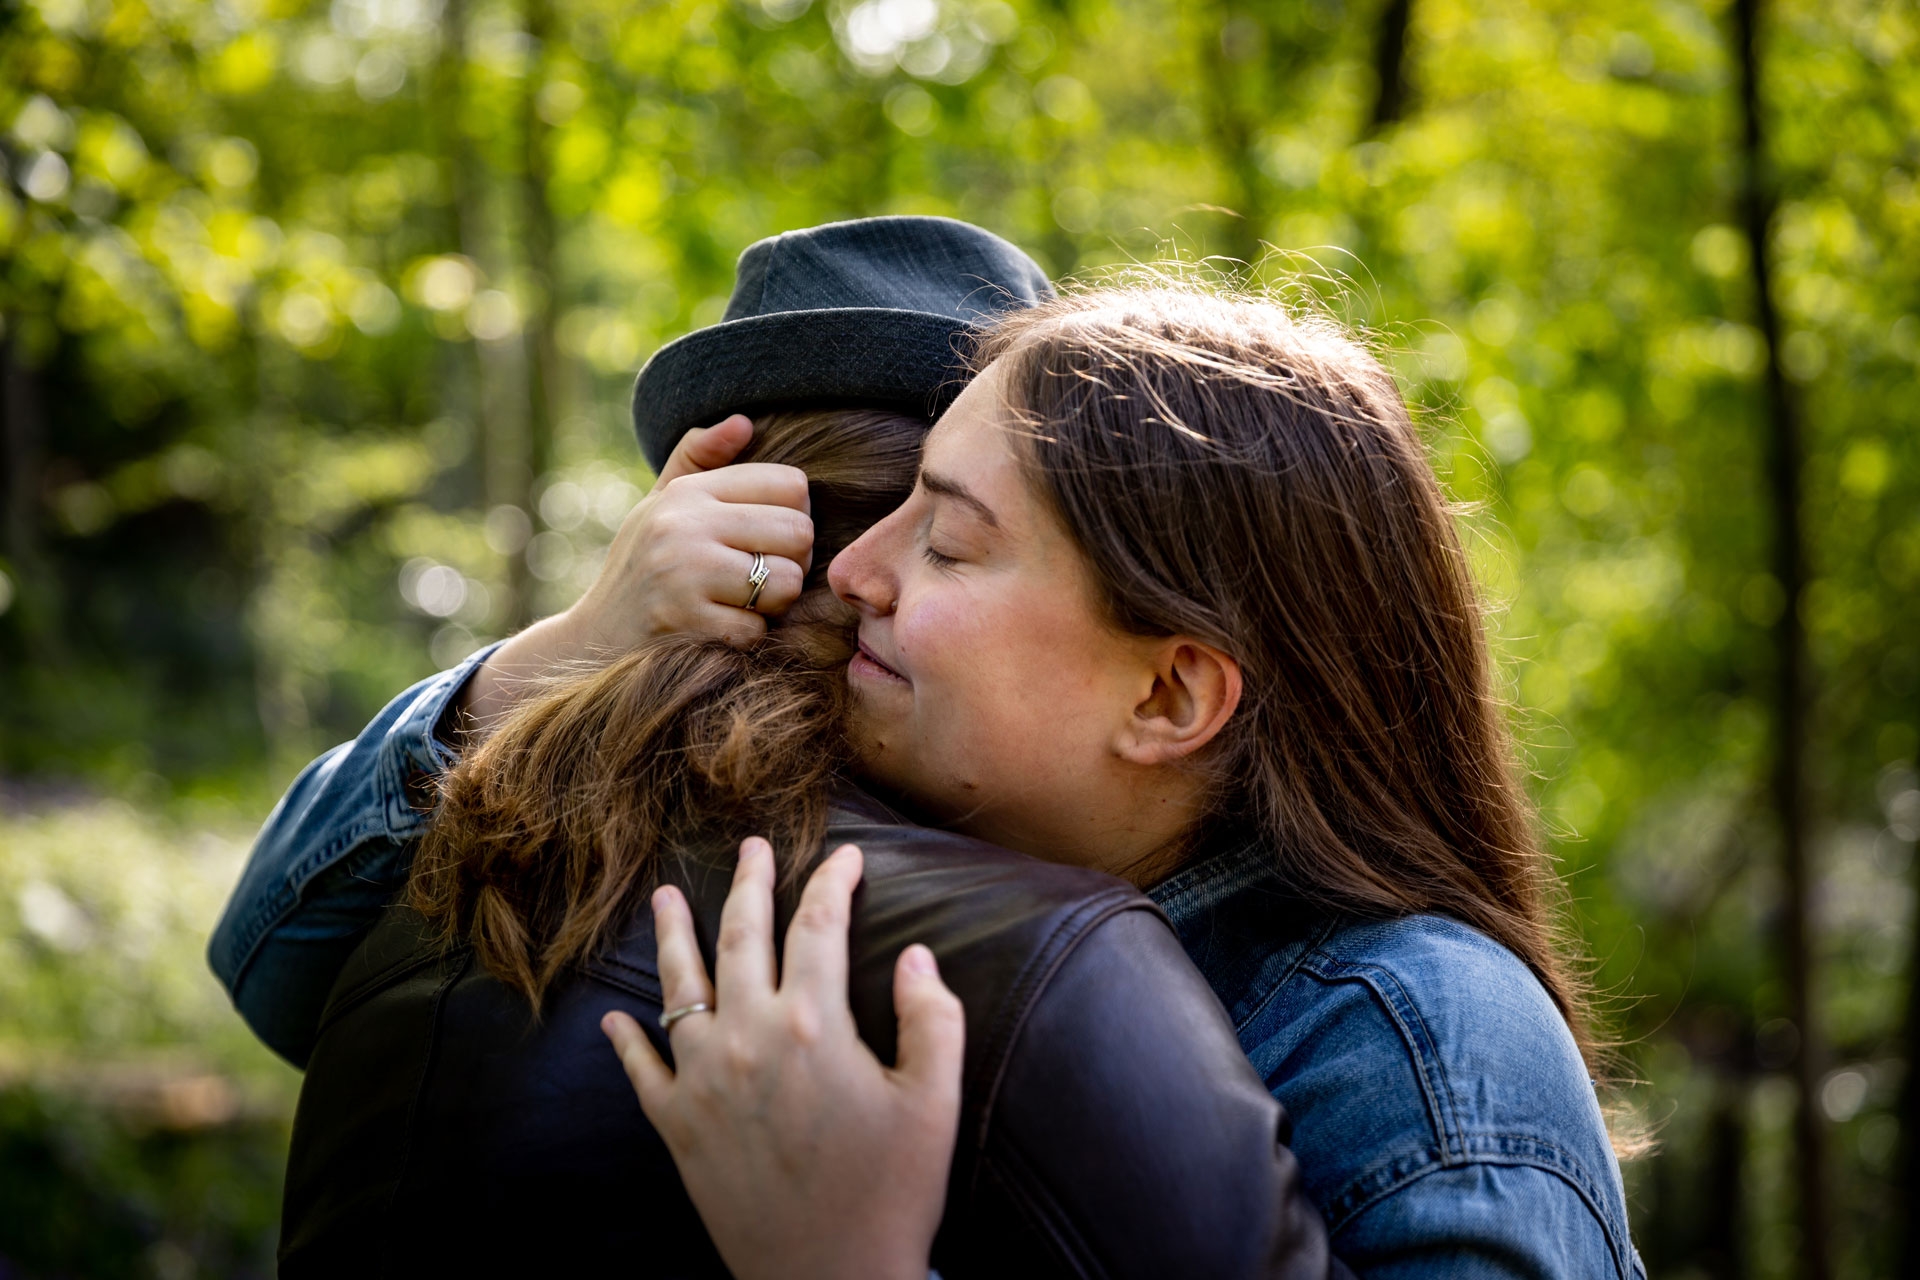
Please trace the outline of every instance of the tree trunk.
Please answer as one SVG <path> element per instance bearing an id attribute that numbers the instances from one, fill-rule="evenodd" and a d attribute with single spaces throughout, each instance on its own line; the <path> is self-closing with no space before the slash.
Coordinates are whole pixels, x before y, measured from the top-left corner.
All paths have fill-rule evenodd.
<path id="1" fill-rule="evenodd" d="M 1814 976 L 1813 884 L 1805 771 L 1809 667 L 1801 609 L 1806 578 L 1805 551 L 1800 516 L 1801 426 L 1796 399 L 1779 366 L 1780 335 L 1770 261 L 1770 232 L 1777 205 L 1766 162 L 1766 133 L 1761 108 L 1757 42 L 1760 0 L 1735 0 L 1734 19 L 1743 130 L 1744 186 L 1741 210 L 1750 244 L 1757 317 L 1767 356 L 1764 386 L 1766 478 L 1773 535 L 1772 570 L 1783 592 L 1783 607 L 1771 633 L 1778 668 L 1774 691 L 1774 755 L 1770 794 L 1779 825 L 1785 895 L 1781 921 L 1790 1016 L 1800 1035 L 1793 1070 L 1798 1096 L 1794 1126 L 1795 1193 L 1801 1222 L 1800 1273 L 1809 1280 L 1829 1280 L 1831 1254 L 1823 1130 L 1816 1096 L 1824 1055 Z"/>
<path id="2" fill-rule="evenodd" d="M 527 377 L 526 452 L 528 490 L 520 499 L 538 524 L 532 490 L 551 467 L 556 426 L 562 417 L 563 374 L 555 333 L 557 279 L 554 267 L 556 221 L 549 199 L 548 126 L 540 114 L 539 101 L 549 46 L 553 38 L 553 11 L 550 0 L 525 0 L 524 21 L 534 54 L 527 70 L 523 103 L 523 158 L 520 186 L 522 243 L 530 285 L 524 332 Z M 531 621 L 531 600 L 522 600 L 520 622 Z"/>
<path id="3" fill-rule="evenodd" d="M 1920 1275 L 1920 910 L 1912 921 L 1904 1036 L 1905 1071 L 1898 1106 L 1900 1151 L 1895 1180 L 1895 1216 L 1900 1225 L 1901 1265 L 1895 1274 Z M 1915 876 L 1920 881 L 1920 859 L 1915 860 Z"/>
<path id="4" fill-rule="evenodd" d="M 1706 1137 L 1706 1207 L 1701 1229 L 1699 1260 L 1711 1280 L 1744 1280 L 1746 1272 L 1744 1190 L 1743 1173 L 1746 1161 L 1749 1082 L 1744 1070 L 1736 1069 L 1719 1075 L 1715 1089 L 1716 1095 Z"/>
<path id="5" fill-rule="evenodd" d="M 1411 14 L 1411 0 L 1388 0 L 1381 17 L 1375 49 L 1376 97 L 1370 123 L 1371 130 L 1376 131 L 1403 118 L 1409 102 L 1409 83 L 1407 71 L 1407 44 Z"/>
<path id="6" fill-rule="evenodd" d="M 1202 24 L 1201 62 L 1207 87 L 1204 96 L 1210 130 L 1226 181 L 1223 198 L 1228 213 L 1226 238 L 1230 256 L 1253 267 L 1259 260 L 1269 223 L 1262 175 L 1254 151 L 1258 128 L 1239 100 L 1239 88 L 1244 78 L 1228 57 L 1227 38 L 1232 22 L 1254 20 L 1250 15 L 1236 12 L 1232 5 L 1222 4 L 1212 11 L 1213 21 Z"/>
<path id="7" fill-rule="evenodd" d="M 45 423 L 36 377 L 16 361 L 12 339 L 0 338 L 0 468 L 0 502 L 4 502 L 4 524 L 0 529 L 17 596 L 9 608 L 31 658 L 38 663 L 56 661 L 62 651 L 56 641 L 59 611 L 52 574 L 47 572 L 41 544 L 42 522 L 41 482 L 44 469 Z"/>
<path id="8" fill-rule="evenodd" d="M 488 509 L 503 505 L 527 509 L 533 476 L 527 462 L 525 356 L 517 341 L 480 342 L 459 345 L 454 364 L 472 415 L 482 501 Z M 487 232 L 488 168 L 465 127 L 467 0 L 447 0 L 443 11 L 444 33 L 435 86 L 438 128 L 447 166 L 451 217 L 448 231 L 450 244 L 492 278 L 503 274 Z M 504 618 L 510 631 L 528 622 L 533 583 L 522 548 L 506 552 L 509 599 Z"/>

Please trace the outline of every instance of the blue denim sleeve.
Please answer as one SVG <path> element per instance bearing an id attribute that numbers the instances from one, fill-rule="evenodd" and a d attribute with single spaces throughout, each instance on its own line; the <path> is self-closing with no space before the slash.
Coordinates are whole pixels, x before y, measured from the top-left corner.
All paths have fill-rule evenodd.
<path id="1" fill-rule="evenodd" d="M 1631 1242 L 1623 1187 L 1597 1098 L 1571 1034 L 1541 985 L 1513 954 L 1458 923 L 1432 916 L 1347 927 L 1307 948 L 1269 999 L 1240 1026 L 1243 1047 L 1294 1120 L 1292 1143 L 1312 1197 L 1325 1214 L 1334 1250 L 1359 1276 L 1412 1280 L 1581 1276 L 1644 1280 L 1644 1269 Z"/>
<path id="2" fill-rule="evenodd" d="M 1510 1280 L 1613 1275 L 1612 1249 L 1600 1222 L 1577 1191 L 1555 1173 L 1535 1165 L 1475 1163 L 1429 1171 L 1351 1218 L 1334 1242 L 1343 1260 L 1366 1280 Z M 1628 1262 L 1633 1280 L 1645 1280 L 1636 1254 Z"/>
<path id="3" fill-rule="evenodd" d="M 413 846 L 430 817 L 431 782 L 451 764 L 452 752 L 435 737 L 435 729 L 453 697 L 496 646 L 488 646 L 452 669 L 415 685 L 390 702 L 355 740 L 332 749 L 304 769 L 266 821 L 209 943 L 208 962 L 251 1029 L 270 1047 L 297 1067 L 305 1065 L 329 991 L 343 963 L 406 879 Z"/>

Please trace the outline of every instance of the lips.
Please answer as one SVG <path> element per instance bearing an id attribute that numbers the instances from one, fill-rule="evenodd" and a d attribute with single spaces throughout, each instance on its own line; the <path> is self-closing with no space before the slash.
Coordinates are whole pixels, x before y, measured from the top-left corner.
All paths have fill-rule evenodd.
<path id="1" fill-rule="evenodd" d="M 858 651 L 850 665 L 856 673 L 871 675 L 907 683 L 906 677 L 880 659 L 863 639 L 858 644 Z"/>

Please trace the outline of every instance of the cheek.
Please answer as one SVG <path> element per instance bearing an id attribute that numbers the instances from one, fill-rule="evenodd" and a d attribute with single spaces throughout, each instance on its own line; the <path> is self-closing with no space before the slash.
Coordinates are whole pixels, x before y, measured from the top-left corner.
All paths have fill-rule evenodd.
<path id="1" fill-rule="evenodd" d="M 916 711 L 928 720 L 920 731 L 958 755 L 971 756 L 984 749 L 1002 757 L 1032 746 L 1065 746 L 1077 727 L 1091 728 L 1102 719 L 1095 705 L 1104 687 L 1099 677 L 1105 652 L 1090 621 L 1054 594 L 1003 587 L 967 595 L 954 591 L 931 594 L 897 616 L 894 637 L 914 674 Z"/>

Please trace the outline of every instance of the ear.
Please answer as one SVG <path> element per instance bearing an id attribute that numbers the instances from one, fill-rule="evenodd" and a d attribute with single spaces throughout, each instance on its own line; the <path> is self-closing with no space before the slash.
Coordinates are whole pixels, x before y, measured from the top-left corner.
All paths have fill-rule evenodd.
<path id="1" fill-rule="evenodd" d="M 1149 655 L 1153 678 L 1149 694 L 1137 705 L 1115 744 L 1117 754 L 1130 762 L 1143 765 L 1160 765 L 1191 755 L 1215 739 L 1237 709 L 1244 688 L 1239 663 L 1228 653 L 1191 637 L 1177 636 L 1156 643 Z"/>

